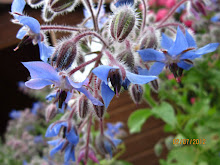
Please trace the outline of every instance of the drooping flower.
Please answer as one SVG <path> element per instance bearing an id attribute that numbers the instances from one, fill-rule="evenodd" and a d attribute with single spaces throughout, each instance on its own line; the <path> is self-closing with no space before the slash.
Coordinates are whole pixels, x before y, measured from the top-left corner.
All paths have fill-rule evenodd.
<path id="1" fill-rule="evenodd" d="M 73 94 L 73 90 L 77 90 L 81 92 L 87 96 L 87 98 L 91 100 L 93 104 L 98 105 L 104 105 L 90 94 L 83 85 L 87 85 L 88 81 L 88 79 L 84 80 L 83 82 L 77 83 L 73 82 L 65 73 L 61 72 L 57 72 L 52 66 L 47 63 L 38 61 L 34 61 L 36 62 L 23 62 L 22 64 L 29 70 L 31 77 L 31 79 L 25 83 L 26 86 L 33 89 L 41 89 L 48 85 L 52 85 L 53 84 L 55 89 L 58 89 L 57 92 L 59 95 L 59 99 L 63 100 L 61 102 L 61 107 L 63 102 L 68 102 L 71 98 Z"/>
<path id="2" fill-rule="evenodd" d="M 98 78 L 102 80 L 101 89 L 101 94 L 106 108 L 107 108 L 114 95 L 119 93 L 122 85 L 123 85 L 123 82 L 127 87 L 129 83 L 138 84 L 145 84 L 157 78 L 156 76 L 145 76 L 132 73 L 126 69 L 124 74 L 123 76 L 121 71 L 118 67 L 114 67 L 105 65 L 102 65 L 96 68 L 92 71 Z M 114 91 L 108 86 L 108 82 L 110 81 L 112 86 L 114 89 Z"/>
<path id="3" fill-rule="evenodd" d="M 164 50 L 160 51 L 155 50 L 153 49 L 149 49 L 139 50 L 138 52 L 140 55 L 143 61 L 156 62 L 158 66 L 156 71 L 162 71 L 163 67 L 165 66 L 169 67 L 169 68 L 174 75 L 176 77 L 180 77 L 182 74 L 183 69 L 188 70 L 193 66 L 193 64 L 191 60 L 193 60 L 200 57 L 205 54 L 212 52 L 216 50 L 219 44 L 220 43 L 211 43 L 201 48 L 197 49 L 197 46 L 195 41 L 192 36 L 191 36 L 187 30 L 185 32 L 185 36 L 182 32 L 178 26 L 176 40 L 174 41 L 170 38 L 164 34 L 162 34 L 162 38 L 161 45 Z"/>
<path id="4" fill-rule="evenodd" d="M 121 122 L 117 122 L 117 123 L 113 125 L 114 124 L 108 123 L 107 124 L 107 131 L 106 129 L 105 134 L 112 138 L 114 138 L 116 136 L 118 136 L 116 135 L 120 133 L 120 129 L 124 126 L 123 125 Z"/>
<path id="5" fill-rule="evenodd" d="M 14 50 L 16 51 L 20 47 L 24 45 L 28 44 L 32 42 L 34 45 L 38 44 L 39 46 L 40 55 L 40 59 L 45 62 L 47 62 L 48 58 L 53 54 L 54 48 L 45 44 L 44 41 L 44 36 L 40 31 L 40 23 L 34 18 L 27 16 L 26 17 L 23 13 L 23 10 L 26 4 L 24 0 L 14 0 L 11 7 L 11 13 L 14 17 L 13 23 L 14 21 L 14 23 L 22 25 L 22 26 L 19 30 L 16 36 L 16 38 L 20 39 L 21 41 Z"/>
<path id="6" fill-rule="evenodd" d="M 80 164 L 81 161 L 85 162 L 83 163 L 86 164 L 85 159 L 84 160 L 86 153 L 86 147 L 82 147 L 79 151 L 78 155 L 77 164 L 77 165 Z M 88 151 L 88 158 L 89 158 L 95 163 L 99 164 L 99 162 L 96 156 L 96 154 L 94 150 L 89 146 Z"/>
<path id="7" fill-rule="evenodd" d="M 64 162 L 67 163 L 71 158 L 74 162 L 75 160 L 75 151 L 74 149 L 76 145 L 77 145 L 79 141 L 79 137 L 74 127 L 75 126 L 70 125 L 69 126 L 67 121 L 63 121 L 63 122 L 52 123 L 48 128 L 46 132 L 45 137 L 51 137 L 58 136 L 61 131 L 62 133 L 62 137 L 55 140 L 49 141 L 47 143 L 55 147 L 50 151 L 50 156 L 52 156 L 59 151 L 65 151 L 64 158 Z M 69 128 L 70 126 L 70 130 Z"/>

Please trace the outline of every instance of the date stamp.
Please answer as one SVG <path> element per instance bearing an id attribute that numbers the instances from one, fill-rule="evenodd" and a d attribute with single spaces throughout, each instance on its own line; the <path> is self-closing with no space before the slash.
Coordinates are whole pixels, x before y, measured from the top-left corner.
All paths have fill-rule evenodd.
<path id="1" fill-rule="evenodd" d="M 178 144 L 189 145 L 193 145 L 206 144 L 206 139 L 173 139 L 173 144 Z"/>

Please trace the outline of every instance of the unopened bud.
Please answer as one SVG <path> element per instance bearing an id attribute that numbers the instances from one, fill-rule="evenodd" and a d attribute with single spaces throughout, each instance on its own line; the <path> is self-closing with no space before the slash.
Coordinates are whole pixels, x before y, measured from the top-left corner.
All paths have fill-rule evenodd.
<path id="1" fill-rule="evenodd" d="M 155 80 L 154 80 L 150 82 L 151 88 L 152 88 L 154 92 L 158 92 L 159 86 L 158 79 L 157 79 Z"/>
<path id="2" fill-rule="evenodd" d="M 130 84 L 129 92 L 131 96 L 131 97 L 135 104 L 137 104 L 141 103 L 143 96 L 144 90 L 143 86 L 136 84 L 132 84 L 131 86 Z"/>
<path id="3" fill-rule="evenodd" d="M 87 116 L 89 108 L 89 103 L 87 97 L 84 96 L 86 95 L 82 95 L 79 99 L 78 101 L 78 105 L 79 117 L 83 119 Z"/>
<path id="4" fill-rule="evenodd" d="M 29 0 L 27 1 L 30 6 L 32 7 L 36 7 L 41 6 L 44 2 L 44 0 Z"/>
<path id="5" fill-rule="evenodd" d="M 118 96 L 122 85 L 122 78 L 121 73 L 119 69 L 110 69 L 108 76 L 108 77 L 110 80 L 112 86 L 113 86 L 115 94 Z"/>
<path id="6" fill-rule="evenodd" d="M 131 51 L 132 50 L 124 50 L 124 51 L 117 55 L 117 59 L 120 61 L 126 63 L 124 64 L 128 64 L 127 65 L 132 71 L 134 68 L 134 57 Z"/>
<path id="7" fill-rule="evenodd" d="M 42 16 L 45 22 L 48 22 L 53 20 L 56 15 L 56 14 L 49 9 L 47 5 L 45 8 L 44 6 L 44 9 L 42 13 Z"/>
<path id="8" fill-rule="evenodd" d="M 113 18 L 110 26 L 110 30 L 111 36 L 112 36 L 114 40 L 118 41 L 120 43 L 124 41 L 130 33 L 135 26 L 136 18 L 134 11 L 129 7 L 125 6 L 119 9 L 121 10 L 115 14 Z"/>
<path id="9" fill-rule="evenodd" d="M 86 164 L 85 160 L 86 154 L 86 147 L 82 147 L 79 151 L 78 155 L 77 158 L 78 156 L 77 163 L 78 165 L 81 161 L 85 162 L 83 163 Z M 96 159 L 96 154 L 94 150 L 89 146 L 88 151 L 88 156 L 87 154 L 88 158 L 89 158 L 94 162 L 98 164 L 99 164 L 99 162 L 97 158 Z"/>
<path id="10" fill-rule="evenodd" d="M 76 44 L 70 41 L 67 41 L 63 43 L 59 46 L 57 48 L 52 56 L 52 65 L 59 69 L 63 70 L 64 69 L 68 69 L 70 67 L 74 60 L 76 56 L 77 52 Z"/>
<path id="11" fill-rule="evenodd" d="M 78 66 L 84 63 L 85 62 L 85 58 L 80 52 L 77 57 L 76 62 Z M 79 70 L 82 72 L 84 72 L 85 68 L 86 67 L 83 67 Z"/>
<path id="12" fill-rule="evenodd" d="M 147 29 L 146 33 L 141 40 L 140 47 L 140 49 L 144 49 L 151 48 L 156 49 L 158 45 L 157 37 L 156 36 L 155 32 L 152 28 L 148 28 L 148 31 Z"/>
<path id="13" fill-rule="evenodd" d="M 48 107 L 46 109 L 46 115 L 45 113 L 46 122 L 48 122 L 53 119 L 56 115 L 58 111 L 56 105 L 57 104 L 52 104 L 48 105 Z"/>
<path id="14" fill-rule="evenodd" d="M 202 15 L 206 16 L 206 12 L 205 5 L 203 4 L 204 3 L 199 0 L 197 0 L 193 3 L 192 4 L 193 8 L 198 12 L 204 14 Z"/>
<path id="15" fill-rule="evenodd" d="M 57 12 L 65 12 L 67 9 L 67 11 L 71 9 L 72 10 L 73 10 L 77 3 L 77 1 L 75 0 L 51 0 L 49 1 L 50 9 L 51 7 L 52 11 Z"/>
<path id="16" fill-rule="evenodd" d="M 116 150 L 116 147 L 112 140 L 111 140 L 107 137 L 105 135 L 101 135 L 100 133 L 100 135 L 96 137 L 96 146 L 99 152 L 103 155 L 110 155 L 108 156 L 112 157 L 112 153 Z"/>
<path id="17" fill-rule="evenodd" d="M 103 118 L 105 110 L 105 108 L 106 107 L 102 106 L 93 105 L 95 112 L 98 118 Z M 103 100 L 99 95 L 98 100 L 101 101 L 103 103 L 105 102 Z"/>

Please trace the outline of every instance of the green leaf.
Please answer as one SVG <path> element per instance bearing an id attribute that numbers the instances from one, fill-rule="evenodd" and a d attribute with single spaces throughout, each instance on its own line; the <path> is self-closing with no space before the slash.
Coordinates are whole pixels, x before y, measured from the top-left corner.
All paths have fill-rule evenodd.
<path id="1" fill-rule="evenodd" d="M 165 122 L 168 124 L 169 124 L 174 127 L 177 121 L 176 122 L 176 118 L 175 116 L 173 107 L 169 104 L 165 102 L 162 102 L 159 106 L 155 107 L 152 109 L 152 113 L 163 120 Z"/>
<path id="2" fill-rule="evenodd" d="M 141 128 L 142 126 L 145 122 L 151 115 L 151 111 L 148 109 L 139 109 L 141 110 L 137 110 L 130 115 L 128 121 L 128 126 L 131 134 L 132 133 L 137 133 L 141 131 Z"/>

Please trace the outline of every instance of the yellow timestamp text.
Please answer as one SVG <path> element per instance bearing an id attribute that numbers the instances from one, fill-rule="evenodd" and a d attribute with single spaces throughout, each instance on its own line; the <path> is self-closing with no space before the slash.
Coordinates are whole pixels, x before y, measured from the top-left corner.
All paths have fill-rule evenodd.
<path id="1" fill-rule="evenodd" d="M 206 144 L 206 139 L 173 139 L 173 144 L 178 144 L 189 145 L 187 144 L 192 145 Z"/>

